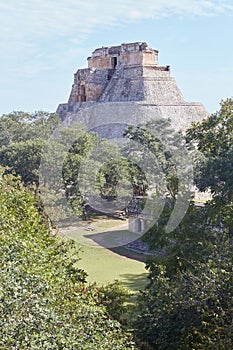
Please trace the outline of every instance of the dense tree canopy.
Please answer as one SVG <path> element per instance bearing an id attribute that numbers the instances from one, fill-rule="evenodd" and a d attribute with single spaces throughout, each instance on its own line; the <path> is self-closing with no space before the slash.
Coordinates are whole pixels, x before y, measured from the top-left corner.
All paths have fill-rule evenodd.
<path id="1" fill-rule="evenodd" d="M 105 292 L 95 287 L 88 287 L 84 285 L 86 276 L 85 272 L 75 267 L 78 261 L 78 252 L 72 244 L 54 237 L 46 230 L 36 209 L 33 196 L 24 189 L 18 179 L 11 175 L 3 175 L 1 170 L 0 181 L 0 206 L 1 210 L 0 223 L 0 238 L 1 242 L 0 249 L 1 261 L 0 302 L 0 349 L 116 349 L 135 349 L 133 343 L 128 335 L 123 332 L 119 323 L 110 317 L 102 303 L 103 297 L 98 297 Z"/>
<path id="2" fill-rule="evenodd" d="M 38 171 L 43 150 L 47 139 L 59 123 L 59 119 L 56 114 L 43 112 L 37 112 L 33 114 L 29 114 L 22 112 L 14 112 L 7 115 L 3 115 L 0 119 L 0 164 L 3 166 L 8 167 L 8 172 L 13 172 L 18 175 L 20 175 L 25 185 L 38 184 Z"/>
<path id="3" fill-rule="evenodd" d="M 167 204 L 163 213 L 155 226 L 145 235 L 145 239 L 151 248 L 157 249 L 157 254 L 148 262 L 147 266 L 150 272 L 150 282 L 147 289 L 142 295 L 139 302 L 141 311 L 136 324 L 136 334 L 143 343 L 144 349 L 183 349 L 231 349 L 233 345 L 232 319 L 233 309 L 233 287 L 232 274 L 233 270 L 232 231 L 233 216 L 232 212 L 233 174 L 232 160 L 233 130 L 233 100 L 229 99 L 222 102 L 220 111 L 200 123 L 195 124 L 187 133 L 188 146 L 194 145 L 201 153 L 196 158 L 195 181 L 200 191 L 210 190 L 212 197 L 203 207 L 197 207 L 193 201 L 190 206 L 183 221 L 172 233 L 166 233 L 165 226 L 172 210 L 172 205 Z"/>
<path id="4" fill-rule="evenodd" d="M 209 191 L 212 196 L 208 202 L 198 207 L 193 199 L 183 220 L 174 230 L 168 231 L 166 227 L 179 195 L 185 193 L 186 187 L 185 178 L 189 179 L 186 169 L 186 159 L 180 149 L 184 147 L 178 134 L 172 132 L 168 121 L 152 121 L 144 126 L 128 128 L 124 136 L 130 141 L 119 147 L 81 129 L 61 128 L 59 139 L 54 138 L 46 145 L 49 136 L 59 123 L 57 115 L 39 112 L 32 115 L 19 112 L 4 116 L 0 120 L 0 164 L 8 167 L 0 172 L 0 237 L 1 241 L 0 326 L 0 348 L 7 349 L 131 349 L 136 348 L 130 336 L 124 332 L 118 321 L 124 311 L 125 294 L 120 285 L 99 288 L 85 285 L 86 273 L 78 268 L 79 253 L 74 245 L 52 236 L 47 230 L 35 206 L 35 199 L 10 172 L 21 175 L 24 185 L 39 184 L 39 166 L 42 153 L 46 171 L 40 179 L 50 208 L 57 208 L 63 195 L 77 215 L 83 214 L 83 207 L 88 201 L 85 190 L 90 193 L 90 174 L 93 168 L 98 169 L 96 190 L 102 198 L 114 201 L 117 197 L 117 186 L 123 178 L 132 185 L 134 195 L 148 196 L 149 184 L 145 170 L 150 169 L 154 158 L 149 156 L 150 151 L 156 158 L 159 170 L 151 174 L 156 186 L 155 196 L 164 198 L 163 211 L 156 223 L 143 237 L 154 255 L 149 259 L 146 266 L 149 271 L 149 282 L 146 290 L 142 292 L 137 302 L 138 316 L 133 326 L 139 349 L 147 350 L 194 350 L 228 350 L 233 348 L 233 273 L 232 229 L 233 217 L 233 98 L 222 101 L 220 110 L 202 122 L 194 124 L 187 132 L 186 139 L 191 158 L 195 160 L 195 182 L 199 191 Z M 57 176 L 55 163 L 62 161 L 62 177 Z M 146 146 L 148 162 L 140 163 L 145 154 L 138 145 Z M 134 152 L 135 162 L 126 157 Z M 94 148 L 96 155 L 88 157 Z M 136 164 L 144 164 L 144 170 Z M 178 160 L 174 161 L 173 150 Z"/>
<path id="5" fill-rule="evenodd" d="M 213 222 L 214 219 L 216 225 L 221 221 L 225 228 L 228 228 L 230 234 L 233 235 L 232 224 L 233 198 L 233 97 L 221 102 L 221 109 L 201 123 L 195 124 L 187 133 L 187 138 L 190 143 L 196 144 L 203 157 L 202 157 L 197 165 L 196 174 L 196 183 L 200 191 L 204 191 L 209 190 L 212 195 L 212 200 L 209 204 L 208 209 Z"/>

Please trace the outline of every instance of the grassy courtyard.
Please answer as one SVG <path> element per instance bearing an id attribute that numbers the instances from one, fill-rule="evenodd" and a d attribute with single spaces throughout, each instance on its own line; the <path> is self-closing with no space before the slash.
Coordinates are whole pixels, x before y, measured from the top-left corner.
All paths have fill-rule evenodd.
<path id="1" fill-rule="evenodd" d="M 84 269 L 88 274 L 88 282 L 95 282 L 98 284 L 103 284 L 114 281 L 116 279 L 122 281 L 123 285 L 133 291 L 137 291 L 144 288 L 147 282 L 147 274 L 142 256 L 121 246 L 122 245 L 139 237 L 127 230 L 127 223 L 117 220 L 101 219 L 103 220 L 95 220 L 88 224 L 82 223 L 79 225 L 66 228 L 62 230 L 66 237 L 70 238 L 76 241 L 81 247 L 79 267 Z"/>

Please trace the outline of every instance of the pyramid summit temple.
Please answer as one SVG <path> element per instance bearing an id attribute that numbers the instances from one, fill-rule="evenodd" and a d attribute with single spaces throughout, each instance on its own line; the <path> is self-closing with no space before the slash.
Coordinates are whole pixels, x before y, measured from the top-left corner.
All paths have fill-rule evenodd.
<path id="1" fill-rule="evenodd" d="M 74 80 L 68 102 L 58 105 L 57 112 L 63 121 L 74 120 L 84 124 L 89 129 L 94 130 L 103 136 L 109 138 L 114 137 L 111 133 L 114 128 L 121 133 L 120 128 L 105 126 L 113 124 L 125 125 L 145 122 L 154 116 L 158 118 L 169 118 L 173 127 L 177 130 L 185 130 L 195 121 L 199 121 L 205 118 L 209 115 L 202 104 L 197 102 L 186 102 L 174 78 L 170 76 L 170 66 L 160 66 L 158 63 L 158 51 L 150 48 L 145 42 L 137 42 L 133 43 L 124 43 L 118 46 L 97 48 L 92 54 L 92 56 L 87 58 L 88 64 L 88 68 L 82 69 L 78 69 L 74 76 Z M 130 113 L 125 113 L 127 109 Z M 136 110 L 140 111 L 135 114 Z"/>

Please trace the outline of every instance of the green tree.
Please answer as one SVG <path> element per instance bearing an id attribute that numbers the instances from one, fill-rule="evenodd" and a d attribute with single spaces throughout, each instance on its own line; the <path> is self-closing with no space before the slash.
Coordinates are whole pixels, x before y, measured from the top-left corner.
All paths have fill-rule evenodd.
<path id="1" fill-rule="evenodd" d="M 232 318 L 233 306 L 233 296 L 232 260 L 225 257 L 221 261 L 215 260 L 219 257 L 215 255 L 211 257 L 207 263 L 200 265 L 194 271 L 188 271 L 168 277 L 164 266 L 160 265 L 156 266 L 157 272 L 154 276 L 150 288 L 143 293 L 139 302 L 140 314 L 136 323 L 137 330 L 136 333 L 140 340 L 143 349 L 155 349 L 162 350 L 169 349 L 180 350 L 197 349 L 220 350 L 231 349 L 233 345 Z"/>
<path id="2" fill-rule="evenodd" d="M 0 164 L 8 168 L 7 173 L 14 173 L 21 176 L 23 181 L 25 185 L 29 185 L 36 184 L 38 187 L 39 181 L 39 171 L 40 161 L 45 144 L 45 140 L 38 138 L 40 139 L 22 141 L 18 142 L 13 142 L 6 146 L 0 147 Z"/>
<path id="3" fill-rule="evenodd" d="M 194 143 L 203 156 L 197 165 L 196 172 L 196 184 L 200 191 L 210 190 L 212 195 L 212 199 L 209 203 L 207 208 L 210 212 L 211 219 L 213 223 L 218 225 L 220 221 L 229 231 L 229 234 L 233 235 L 232 224 L 233 198 L 233 111 L 233 97 L 221 102 L 220 110 L 215 113 L 201 123 L 194 124 L 192 128 L 187 131 L 187 139 L 191 144 Z"/>
<path id="4" fill-rule="evenodd" d="M 67 153 L 64 160 L 63 171 L 63 178 L 65 189 L 66 197 L 74 212 L 79 216 L 85 217 L 85 209 L 86 199 L 84 193 L 82 194 L 80 190 L 80 167 L 82 162 L 86 161 L 89 152 L 97 145 L 98 141 L 97 135 L 93 133 L 89 133 L 82 129 L 81 129 L 76 136 L 75 142 L 72 144 Z M 94 164 L 89 162 L 88 169 L 82 175 L 82 183 L 88 182 L 88 174 L 90 170 L 89 166 L 93 168 Z M 67 135 L 68 130 L 61 131 Z"/>
<path id="5" fill-rule="evenodd" d="M 78 268 L 78 252 L 74 243 L 68 242 L 51 235 L 44 226 L 35 206 L 34 197 L 21 184 L 18 179 L 11 175 L 3 175 L 3 168 L 0 177 L 0 206 L 1 210 L 0 223 L 0 248 L 1 260 L 0 267 L 1 271 L 0 284 L 0 349 L 7 349 L 110 349 L 135 349 L 131 337 L 123 331 L 119 323 L 110 316 L 102 302 L 104 292 L 95 287 L 84 285 L 86 273 Z"/>
<path id="6" fill-rule="evenodd" d="M 20 175 L 25 185 L 38 184 L 39 181 L 38 174 L 41 156 L 45 145 L 45 142 L 59 123 L 59 118 L 56 114 L 43 112 L 40 111 L 33 114 L 30 114 L 22 112 L 14 112 L 7 115 L 3 115 L 0 119 L 0 164 L 8 168 L 8 173 L 14 173 Z"/>
<path id="7" fill-rule="evenodd" d="M 56 128 L 60 121 L 60 120 L 57 114 L 40 111 L 31 114 L 20 111 L 21 112 L 13 112 L 7 115 L 3 115 L 0 119 L 0 146 L 7 145 L 13 142 L 19 142 L 37 138 L 47 139 L 50 135 L 52 131 Z"/>
<path id="8" fill-rule="evenodd" d="M 142 348 L 147 349 L 229 349 L 233 347 L 232 326 L 233 298 L 232 269 L 233 256 L 232 247 L 232 182 L 233 100 L 229 99 L 222 102 L 220 111 L 200 123 L 195 124 L 187 133 L 187 139 L 190 149 L 194 146 L 202 153 L 196 159 L 195 180 L 200 191 L 211 190 L 212 198 L 204 207 L 198 207 L 192 202 L 184 219 L 176 229 L 169 233 L 164 229 L 173 207 L 172 196 L 165 206 L 163 213 L 154 227 L 145 235 L 145 239 L 151 248 L 157 250 L 157 254 L 148 262 L 147 267 L 150 273 L 150 282 L 147 289 L 140 297 L 139 306 L 141 311 L 136 324 L 136 333 L 142 343 Z"/>
<path id="9" fill-rule="evenodd" d="M 169 197 L 175 198 L 178 191 L 178 183 L 177 164 L 173 160 L 173 152 L 179 148 L 182 141 L 180 133 L 175 132 L 171 127 L 169 120 L 161 119 L 160 120 L 150 121 L 143 125 L 136 126 L 129 126 L 124 135 L 128 139 L 133 141 L 147 148 L 147 154 L 141 152 L 141 157 L 147 156 L 149 159 L 149 151 L 156 157 L 158 163 L 156 171 L 158 176 L 154 178 L 154 181 L 164 176 L 166 180 L 166 190 L 163 183 L 161 187 L 157 186 L 157 195 L 164 195 L 165 191 L 168 193 Z M 140 151 L 137 151 L 137 145 L 135 150 L 138 154 L 140 160 Z M 135 146 L 130 145 L 131 153 Z M 144 195 L 146 193 L 147 187 L 145 187 Z M 175 157 L 179 157 L 177 153 Z"/>

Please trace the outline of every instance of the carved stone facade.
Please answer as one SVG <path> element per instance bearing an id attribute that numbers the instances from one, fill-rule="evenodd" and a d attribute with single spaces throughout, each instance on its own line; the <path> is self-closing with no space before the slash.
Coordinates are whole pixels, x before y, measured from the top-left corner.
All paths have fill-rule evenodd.
<path id="1" fill-rule="evenodd" d="M 104 47 L 96 49 L 88 59 L 88 68 L 84 69 L 79 69 L 74 75 L 74 81 L 68 103 L 58 105 L 57 112 L 63 120 L 67 121 L 75 119 L 86 125 L 89 130 L 90 124 L 95 126 L 90 117 L 85 120 L 85 117 L 78 117 L 79 112 L 90 108 L 103 106 L 111 111 L 112 104 L 125 107 L 134 105 L 145 110 L 142 117 L 141 122 L 149 120 L 153 114 L 162 118 L 170 118 L 172 126 L 176 129 L 184 130 L 194 121 L 198 121 L 208 116 L 208 113 L 201 103 L 189 103 L 185 101 L 176 83 L 175 79 L 170 76 L 170 66 L 158 66 L 158 51 L 152 49 L 144 42 L 137 42 L 110 47 Z M 118 115 L 118 118 L 114 118 L 112 113 L 108 113 L 108 120 L 102 112 L 97 116 L 93 116 L 93 118 L 99 118 L 98 125 L 103 125 L 103 128 L 96 129 L 103 136 L 111 138 L 108 134 L 109 127 L 103 131 L 104 125 L 118 122 L 120 124 L 125 125 L 130 123 L 129 118 L 124 119 L 124 113 Z M 132 123 L 137 123 L 138 117 L 134 121 L 132 116 Z"/>

